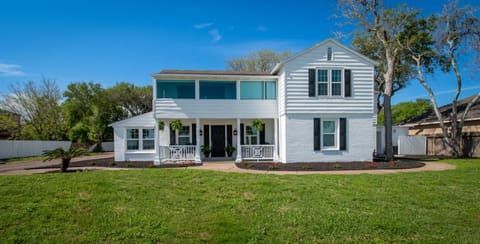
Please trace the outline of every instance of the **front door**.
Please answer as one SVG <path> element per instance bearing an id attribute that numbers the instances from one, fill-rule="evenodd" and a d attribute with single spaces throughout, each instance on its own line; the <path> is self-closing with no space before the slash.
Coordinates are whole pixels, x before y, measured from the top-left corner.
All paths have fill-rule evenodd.
<path id="1" fill-rule="evenodd" d="M 211 143 L 212 147 L 211 156 L 214 157 L 225 157 L 225 130 L 225 126 L 223 125 L 212 125 L 211 128 Z"/>

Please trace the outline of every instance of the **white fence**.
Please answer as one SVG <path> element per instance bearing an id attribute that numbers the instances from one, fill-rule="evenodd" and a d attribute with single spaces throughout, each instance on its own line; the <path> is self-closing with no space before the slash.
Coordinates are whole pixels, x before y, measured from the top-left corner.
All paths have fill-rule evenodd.
<path id="1" fill-rule="evenodd" d="M 428 139 L 424 136 L 399 136 L 398 139 L 398 154 L 403 155 L 426 155 L 427 151 L 426 148 L 427 144 L 426 140 Z"/>
<path id="2" fill-rule="evenodd" d="M 56 148 L 60 147 L 66 150 L 70 148 L 72 142 L 68 141 L 32 141 L 10 140 L 0 140 L 0 159 L 22 157 L 37 156 L 42 154 L 44 150 L 52 150 Z"/>
<path id="3" fill-rule="evenodd" d="M 241 145 L 241 153 L 242 159 L 249 160 L 270 159 L 274 159 L 274 145 Z"/>
<path id="4" fill-rule="evenodd" d="M 160 156 L 161 160 L 172 161 L 184 161 L 195 160 L 195 152 L 196 146 L 194 145 L 174 145 L 170 146 L 160 146 Z"/>

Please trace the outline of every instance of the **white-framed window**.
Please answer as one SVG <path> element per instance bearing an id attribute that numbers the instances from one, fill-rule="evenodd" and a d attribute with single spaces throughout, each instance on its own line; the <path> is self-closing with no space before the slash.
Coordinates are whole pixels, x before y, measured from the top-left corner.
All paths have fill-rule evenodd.
<path id="1" fill-rule="evenodd" d="M 338 120 L 334 119 L 322 119 L 321 124 L 321 145 L 322 149 L 338 149 L 339 147 L 339 125 Z"/>
<path id="2" fill-rule="evenodd" d="M 255 145 L 260 144 L 259 141 L 259 134 L 257 130 L 251 125 L 246 125 L 245 128 L 245 144 L 248 145 Z"/>
<path id="3" fill-rule="evenodd" d="M 343 88 L 344 84 L 343 69 L 317 69 L 317 96 L 343 96 Z"/>
<path id="4" fill-rule="evenodd" d="M 154 150 L 155 146 L 155 143 L 154 128 L 127 128 L 127 151 L 150 150 Z"/>
<path id="5" fill-rule="evenodd" d="M 177 139 L 178 145 L 190 145 L 192 140 L 191 139 L 191 134 L 190 126 L 183 126 L 182 129 L 177 132 Z"/>

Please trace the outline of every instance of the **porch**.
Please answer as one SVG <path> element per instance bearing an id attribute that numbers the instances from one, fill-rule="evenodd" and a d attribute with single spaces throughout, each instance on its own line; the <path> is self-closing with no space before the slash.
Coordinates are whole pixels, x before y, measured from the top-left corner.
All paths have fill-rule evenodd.
<path id="1" fill-rule="evenodd" d="M 231 161 L 240 162 L 243 160 L 251 160 L 255 161 L 266 160 L 278 161 L 278 124 L 277 119 L 261 119 L 262 123 L 262 130 L 257 130 L 253 124 L 254 119 L 171 119 L 157 119 L 157 124 L 162 124 L 162 126 L 157 126 L 156 141 L 156 156 L 154 161 L 157 165 L 164 162 L 171 161 L 193 161 L 198 164 L 204 161 Z M 180 121 L 180 128 L 173 126 L 172 122 L 178 123 Z"/>

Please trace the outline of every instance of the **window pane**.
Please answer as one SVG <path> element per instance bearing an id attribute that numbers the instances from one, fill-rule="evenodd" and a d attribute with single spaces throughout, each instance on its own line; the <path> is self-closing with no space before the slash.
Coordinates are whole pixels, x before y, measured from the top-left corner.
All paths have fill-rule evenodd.
<path id="1" fill-rule="evenodd" d="M 324 134 L 323 137 L 323 146 L 326 147 L 334 147 L 335 145 L 335 135 L 329 134 Z"/>
<path id="2" fill-rule="evenodd" d="M 341 83 L 332 83 L 332 95 L 335 96 L 340 96 L 341 94 Z"/>
<path id="3" fill-rule="evenodd" d="M 138 139 L 139 137 L 138 129 L 127 129 L 127 139 Z"/>
<path id="4" fill-rule="evenodd" d="M 267 81 L 266 84 L 266 99 L 276 99 L 276 82 L 274 81 Z"/>
<path id="5" fill-rule="evenodd" d="M 246 126 L 246 134 L 249 135 L 256 135 L 257 133 L 256 129 L 252 126 Z"/>
<path id="6" fill-rule="evenodd" d="M 153 139 L 154 137 L 154 129 L 145 129 L 141 130 L 143 131 L 143 139 Z"/>
<path id="7" fill-rule="evenodd" d="M 263 82 L 253 81 L 241 81 L 240 85 L 241 89 L 241 96 L 240 94 L 241 99 L 263 99 L 264 92 L 263 87 Z"/>
<path id="8" fill-rule="evenodd" d="M 332 70 L 332 82 L 341 82 L 341 70 Z"/>
<path id="9" fill-rule="evenodd" d="M 195 99 L 195 81 L 191 80 L 172 81 L 166 80 L 157 80 L 157 98 L 168 98 L 191 99 Z"/>
<path id="10" fill-rule="evenodd" d="M 253 145 L 257 145 L 258 144 L 257 140 L 257 136 L 251 136 L 251 144 Z"/>
<path id="11" fill-rule="evenodd" d="M 324 82 L 328 82 L 328 70 L 317 70 L 317 81 L 322 82 L 322 81 Z"/>
<path id="12" fill-rule="evenodd" d="M 328 83 L 319 83 L 318 86 L 318 95 L 328 95 Z"/>
<path id="13" fill-rule="evenodd" d="M 179 131 L 179 135 L 183 135 L 186 136 L 184 135 L 188 136 L 190 133 L 190 127 L 188 126 L 183 126 L 181 130 Z"/>
<path id="14" fill-rule="evenodd" d="M 127 150 L 138 150 L 139 148 L 139 141 L 137 140 L 127 140 Z"/>
<path id="15" fill-rule="evenodd" d="M 143 150 L 150 150 L 154 149 L 154 140 L 147 139 L 149 140 L 143 140 Z"/>
<path id="16" fill-rule="evenodd" d="M 200 81 L 200 98 L 203 99 L 236 99 L 236 82 L 234 81 Z"/>
<path id="17" fill-rule="evenodd" d="M 186 145 L 190 144 L 190 137 L 186 136 L 187 137 L 183 136 L 179 137 L 181 136 L 178 137 L 179 141 L 178 145 Z"/>
<path id="18" fill-rule="evenodd" d="M 335 133 L 336 129 L 335 121 L 323 121 L 323 127 L 322 129 L 323 133 Z"/>

